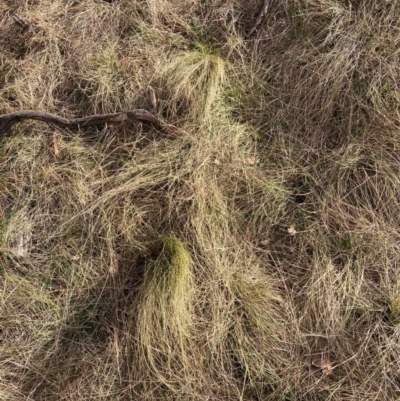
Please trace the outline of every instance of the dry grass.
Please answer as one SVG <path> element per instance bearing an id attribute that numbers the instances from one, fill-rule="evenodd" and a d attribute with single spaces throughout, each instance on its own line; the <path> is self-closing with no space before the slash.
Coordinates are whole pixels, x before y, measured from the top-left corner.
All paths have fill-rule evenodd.
<path id="1" fill-rule="evenodd" d="M 23 109 L 39 109 L 70 117 L 144 107 L 148 84 L 156 88 L 160 113 L 170 122 L 185 130 L 188 135 L 173 141 L 146 124 L 136 123 L 71 132 L 29 120 L 15 126 L 0 139 L 0 396 L 4 400 L 291 400 L 398 400 L 400 389 L 400 86 L 400 5 L 399 1 L 274 0 L 255 37 L 244 40 L 263 1 L 98 0 L 4 1 L 0 5 L 0 114 Z M 332 363 L 331 375 L 314 366 L 315 355 Z M 11 17 L 17 14 L 29 25 L 26 30 Z"/>

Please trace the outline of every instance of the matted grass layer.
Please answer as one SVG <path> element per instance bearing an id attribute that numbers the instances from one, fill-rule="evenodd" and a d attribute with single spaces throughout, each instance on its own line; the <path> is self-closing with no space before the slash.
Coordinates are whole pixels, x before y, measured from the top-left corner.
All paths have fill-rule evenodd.
<path id="1" fill-rule="evenodd" d="M 0 400 L 241 400 L 245 401 L 394 400 L 400 397 L 400 1 L 272 0 L 266 17 L 253 37 L 245 40 L 263 1 L 141 0 L 3 0 L 0 4 L 0 114 L 29 108 L 74 117 L 146 107 L 148 84 L 156 90 L 160 115 L 187 133 L 174 141 L 152 126 L 135 122 L 71 132 L 31 120 L 15 125 L 0 140 Z M 315 356 L 331 367 L 320 370 Z"/>

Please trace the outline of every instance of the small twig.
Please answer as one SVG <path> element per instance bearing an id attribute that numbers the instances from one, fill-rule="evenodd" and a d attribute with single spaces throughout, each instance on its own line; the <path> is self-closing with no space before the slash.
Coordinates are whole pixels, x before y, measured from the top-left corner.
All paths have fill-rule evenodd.
<path id="1" fill-rule="evenodd" d="M 254 33 L 258 26 L 262 21 L 266 14 L 270 4 L 270 0 L 264 0 L 263 4 L 257 18 L 254 23 L 252 27 L 246 36 L 246 38 L 247 38 L 251 37 L 253 33 Z"/>
<path id="2" fill-rule="evenodd" d="M 157 103 L 155 91 L 151 86 L 148 86 L 148 92 L 149 98 L 152 108 L 150 111 L 151 112 L 155 111 L 154 112 L 153 114 L 157 115 Z"/>
<path id="3" fill-rule="evenodd" d="M 12 17 L 16 23 L 17 24 L 21 27 L 23 31 L 27 30 L 29 28 L 29 24 L 18 15 L 16 14 Z"/>

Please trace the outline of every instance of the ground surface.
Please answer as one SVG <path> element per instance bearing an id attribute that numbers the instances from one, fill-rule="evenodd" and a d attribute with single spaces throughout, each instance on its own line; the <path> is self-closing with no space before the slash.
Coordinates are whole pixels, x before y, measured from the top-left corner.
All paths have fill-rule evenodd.
<path id="1" fill-rule="evenodd" d="M 174 141 L 158 128 L 139 122 L 73 131 L 30 120 L 16 125 L 0 137 L 0 399 L 5 400 L 385 400 L 399 399 L 400 381 L 400 1 L 272 0 L 265 19 L 251 38 L 245 38 L 258 14 L 262 1 L 140 0 L 3 0 L 0 4 L 0 115 L 27 108 L 51 112 L 69 118 L 146 107 L 148 84 L 156 90 L 160 115 L 186 133 Z"/>

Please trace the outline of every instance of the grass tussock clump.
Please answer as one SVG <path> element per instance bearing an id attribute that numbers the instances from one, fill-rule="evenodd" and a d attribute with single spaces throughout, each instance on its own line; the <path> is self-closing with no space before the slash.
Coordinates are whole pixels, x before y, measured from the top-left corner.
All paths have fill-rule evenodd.
<path id="1" fill-rule="evenodd" d="M 400 9 L 397 1 L 271 1 L 264 19 L 248 37 L 263 2 L 183 1 L 53 1 L 39 0 L 28 2 L 3 1 L 0 5 L 0 114 L 32 108 L 70 118 L 142 108 L 149 110 L 148 85 L 156 91 L 158 115 L 184 132 L 173 141 L 156 127 L 135 121 L 71 131 L 28 119 L 15 125 L 0 137 L 0 398 L 6 400 L 272 400 L 394 400 L 399 398 L 400 240 L 399 33 Z"/>
<path id="2" fill-rule="evenodd" d="M 157 259 L 147 264 L 140 297 L 141 301 L 138 317 L 138 323 L 139 341 L 148 347 L 151 355 L 152 350 L 151 343 L 160 344 L 165 341 L 176 344 L 184 352 L 186 348 L 181 342 L 186 338 L 191 338 L 190 329 L 193 324 L 193 308 L 194 284 L 192 268 L 192 262 L 190 254 L 181 241 L 171 236 L 166 236 L 160 239 L 161 252 Z M 153 338 L 154 334 L 160 334 L 164 332 L 165 339 L 159 337 Z M 161 327 L 153 327 L 158 324 Z"/>
<path id="3" fill-rule="evenodd" d="M 197 44 L 195 49 L 190 51 L 186 51 L 179 55 L 175 55 L 170 64 L 166 67 L 164 72 L 166 79 L 166 87 L 171 89 L 172 94 L 171 99 L 174 105 L 184 103 L 185 110 L 192 110 L 203 118 L 209 117 L 212 105 L 218 98 L 222 90 L 225 76 L 225 62 L 218 54 L 214 54 L 212 50 L 201 44 Z"/>
<path id="4" fill-rule="evenodd" d="M 160 252 L 155 259 L 146 264 L 146 269 L 136 305 L 132 305 L 132 319 L 136 320 L 137 336 L 137 351 L 133 354 L 144 367 L 135 374 L 139 375 L 145 373 L 147 377 L 141 377 L 137 379 L 144 383 L 156 380 L 167 387 L 178 392 L 182 391 L 179 386 L 190 378 L 188 370 L 190 359 L 190 354 L 193 350 L 193 344 L 195 331 L 194 306 L 195 286 L 193 272 L 193 263 L 189 252 L 181 241 L 172 236 L 163 236 L 154 247 Z M 171 366 L 179 367 L 174 375 L 170 370 Z M 148 391 L 152 393 L 152 386 L 148 385 Z M 188 382 L 185 386 L 189 386 Z"/>

